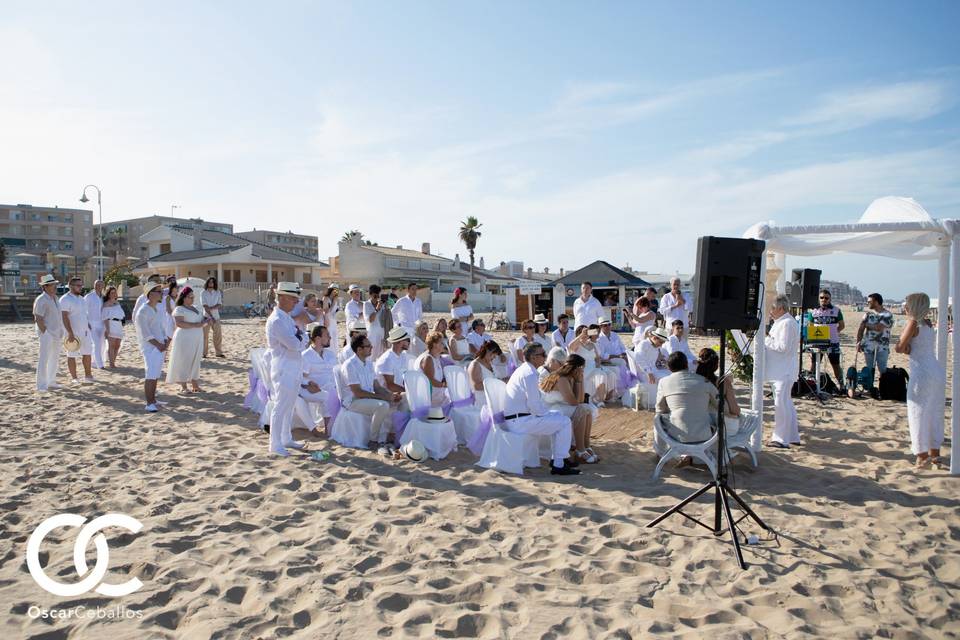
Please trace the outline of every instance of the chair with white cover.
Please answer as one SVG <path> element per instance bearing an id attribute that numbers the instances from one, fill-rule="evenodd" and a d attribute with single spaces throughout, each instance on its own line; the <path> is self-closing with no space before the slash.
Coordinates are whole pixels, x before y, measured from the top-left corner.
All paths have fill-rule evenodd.
<path id="1" fill-rule="evenodd" d="M 404 385 L 411 416 L 397 444 L 402 446 L 415 439 L 422 443 L 431 457 L 439 461 L 456 449 L 458 440 L 453 420 L 437 421 L 426 421 L 431 407 L 431 388 L 429 380 L 420 370 L 408 370 L 404 376 Z"/>
<path id="2" fill-rule="evenodd" d="M 714 452 L 716 448 L 718 436 L 716 432 L 707 441 L 696 443 L 683 443 L 671 437 L 665 427 L 666 415 L 657 413 L 654 417 L 654 437 L 653 442 L 655 451 L 660 457 L 652 477 L 657 480 L 664 465 L 670 460 L 686 455 L 703 461 L 709 469 L 712 476 L 716 477 L 716 459 Z"/>
<path id="3" fill-rule="evenodd" d="M 449 365 L 444 368 L 444 376 L 448 386 L 448 391 L 451 400 L 450 417 L 454 423 L 459 444 L 467 444 L 480 425 L 480 409 L 474 404 L 474 395 L 470 390 L 470 382 L 466 370 L 460 365 Z"/>
<path id="4" fill-rule="evenodd" d="M 342 406 L 336 416 L 330 430 L 330 438 L 343 446 L 366 449 L 371 439 L 371 431 L 372 417 L 352 411 L 347 407 Z M 344 391 L 347 387 L 347 383 L 343 369 L 341 365 L 337 365 L 334 369 L 334 381 L 337 395 L 342 403 L 344 396 Z"/>
<path id="5" fill-rule="evenodd" d="M 755 410 L 741 410 L 739 418 L 725 418 L 726 430 L 726 447 L 731 458 L 734 454 L 734 449 L 743 449 L 750 455 L 754 468 L 758 466 L 756 454 L 750 443 L 761 423 Z"/>
<path id="6" fill-rule="evenodd" d="M 250 350 L 251 362 L 254 373 L 263 384 L 266 390 L 268 400 L 260 406 L 260 411 L 259 426 L 262 428 L 269 423 L 269 419 L 275 403 L 270 374 L 270 350 L 263 348 L 256 348 Z"/>
<path id="7" fill-rule="evenodd" d="M 637 379 L 637 383 L 631 388 L 625 391 L 621 397 L 621 402 L 623 406 L 636 410 L 644 409 L 648 410 L 653 409 L 656 398 L 657 390 L 657 385 L 647 382 L 647 378 L 637 367 L 634 353 L 627 351 L 627 362 L 629 370 Z"/>
<path id="8" fill-rule="evenodd" d="M 524 467 L 538 467 L 540 462 L 537 436 L 509 432 L 503 422 L 506 394 L 506 384 L 499 379 L 489 378 L 484 381 L 484 389 L 487 401 L 487 409 L 493 417 L 493 422 L 485 441 L 481 456 L 476 464 L 485 468 L 522 475 Z"/>

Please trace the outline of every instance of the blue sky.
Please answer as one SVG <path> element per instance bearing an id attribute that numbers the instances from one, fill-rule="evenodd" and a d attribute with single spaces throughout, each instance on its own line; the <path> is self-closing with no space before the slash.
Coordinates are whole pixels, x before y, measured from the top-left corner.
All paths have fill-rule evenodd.
<path id="1" fill-rule="evenodd" d="M 960 38 L 960 2 L 660 3 L 489 2 L 319 3 L 77 3 L 4 2 L 0 33 L 0 201 L 74 206 L 81 187 L 90 181 L 104 188 L 104 220 L 167 212 L 178 203 L 179 214 L 231 221 L 239 228 L 268 228 L 318 234 L 321 256 L 336 255 L 336 239 L 353 227 L 380 243 L 416 247 L 424 240 L 449 257 L 459 250 L 455 234 L 462 218 L 475 214 L 484 224 L 479 252 L 489 264 L 518 259 L 535 268 L 577 268 L 598 257 L 650 271 L 691 271 L 698 235 L 738 235 L 760 219 L 786 224 L 855 221 L 874 198 L 891 195 L 913 196 L 935 217 L 960 217 Z M 822 267 L 826 276 L 897 297 L 916 289 L 935 291 L 935 265 L 844 257 L 788 261 L 788 266 Z"/>

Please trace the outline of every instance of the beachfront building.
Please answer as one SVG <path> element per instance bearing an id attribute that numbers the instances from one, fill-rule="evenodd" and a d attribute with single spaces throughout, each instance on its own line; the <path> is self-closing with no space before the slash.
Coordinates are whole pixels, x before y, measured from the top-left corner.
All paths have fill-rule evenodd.
<path id="1" fill-rule="evenodd" d="M 62 281 L 70 274 L 81 273 L 97 250 L 91 210 L 40 206 L 25 204 L 8 205 L 0 203 L 0 242 L 5 246 L 4 276 L 0 284 L 4 292 L 11 293 L 18 290 L 33 291 L 37 285 L 38 278 L 44 274 L 52 273 Z"/>
<path id="2" fill-rule="evenodd" d="M 283 232 L 264 230 L 255 228 L 251 231 L 236 232 L 238 236 L 269 246 L 314 260 L 319 260 L 318 245 L 318 236 L 296 234 L 291 231 Z"/>
<path id="3" fill-rule="evenodd" d="M 160 226 L 180 226 L 187 227 L 194 226 L 205 230 L 226 233 L 233 233 L 233 225 L 229 223 L 208 221 L 200 218 L 187 219 L 170 216 L 153 215 L 114 221 L 103 224 L 104 255 L 110 257 L 113 263 L 122 262 L 129 259 L 148 259 L 148 245 L 140 241 L 142 235 Z M 94 225 L 94 235 L 99 231 L 99 225 Z"/>

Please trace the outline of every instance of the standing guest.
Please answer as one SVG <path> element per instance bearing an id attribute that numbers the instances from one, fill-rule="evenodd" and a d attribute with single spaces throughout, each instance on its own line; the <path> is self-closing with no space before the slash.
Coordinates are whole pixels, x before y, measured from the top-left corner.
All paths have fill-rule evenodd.
<path id="1" fill-rule="evenodd" d="M 192 288 L 186 285 L 177 296 L 171 316 L 176 328 L 172 335 L 170 343 L 170 357 L 166 382 L 171 383 L 180 383 L 181 393 L 202 392 L 199 383 L 199 376 L 203 345 L 203 327 L 209 320 L 200 309 L 194 306 L 196 296 Z M 191 391 L 187 387 L 187 382 L 191 383 Z"/>
<path id="2" fill-rule="evenodd" d="M 440 358 L 442 351 L 442 335 L 435 331 L 427 335 L 425 343 L 428 350 L 418 356 L 415 362 L 416 367 L 426 376 L 431 386 L 431 406 L 442 406 L 446 398 L 446 389 L 447 385 L 444 377 L 443 366 Z"/>
<path id="3" fill-rule="evenodd" d="M 147 301 L 138 311 L 134 321 L 138 336 L 145 369 L 144 380 L 144 393 L 146 402 L 145 411 L 154 413 L 158 411 L 158 403 L 156 394 L 157 382 L 161 375 L 164 357 L 164 352 L 167 348 L 166 330 L 164 325 L 163 312 L 159 307 L 162 296 L 162 288 L 159 282 L 145 285 L 144 292 L 147 297 Z"/>
<path id="4" fill-rule="evenodd" d="M 422 320 L 418 320 L 415 325 L 414 334 L 409 350 L 409 354 L 411 358 L 416 358 L 427 350 L 425 341 L 429 331 L 429 327 L 426 321 Z M 408 335 L 411 333 L 408 330 Z"/>
<path id="5" fill-rule="evenodd" d="M 526 319 L 521 325 L 522 335 L 515 340 L 513 344 L 513 355 L 518 365 L 524 361 L 523 358 L 524 351 L 527 345 L 535 342 L 534 337 L 536 326 L 532 319 Z"/>
<path id="6" fill-rule="evenodd" d="M 45 274 L 40 279 L 39 283 L 42 291 L 35 300 L 33 306 L 33 315 L 36 325 L 39 341 L 39 353 L 36 378 L 37 392 L 43 392 L 62 388 L 56 381 L 62 340 L 64 333 L 63 317 L 59 302 L 55 295 L 59 282 L 51 274 Z"/>
<path id="7" fill-rule="evenodd" d="M 348 288 L 348 295 L 349 299 L 344 308 L 345 324 L 357 324 L 363 320 L 363 315 L 362 290 L 357 284 L 351 284 Z"/>
<path id="8" fill-rule="evenodd" d="M 649 307 L 656 315 L 659 311 L 659 302 L 657 298 L 657 293 L 655 288 L 651 286 L 647 288 L 644 295 L 648 301 Z"/>
<path id="9" fill-rule="evenodd" d="M 575 301 L 573 306 L 574 320 L 574 327 L 587 326 L 598 323 L 599 319 L 604 315 L 600 301 L 592 295 L 593 288 L 591 283 L 584 281 L 581 285 L 581 294 Z"/>
<path id="10" fill-rule="evenodd" d="M 301 382 L 299 394 L 307 403 L 318 405 L 326 430 L 332 426 L 329 420 L 331 413 L 329 406 L 330 394 L 336 395 L 334 376 L 334 370 L 338 363 L 336 355 L 330 347 L 330 334 L 324 325 L 316 323 L 306 327 L 310 340 L 310 346 L 302 351 L 303 378 Z M 299 415 L 305 424 L 313 424 L 315 419 L 309 415 Z M 314 424 L 312 435 L 316 436 L 323 435 L 315 431 L 318 425 Z"/>
<path id="11" fill-rule="evenodd" d="M 647 329 L 646 337 L 634 350 L 637 368 L 640 373 L 646 375 L 648 383 L 655 384 L 670 374 L 666 364 L 667 354 L 663 348 L 669 337 L 665 328 L 657 328 Z"/>
<path id="12" fill-rule="evenodd" d="M 689 370 L 687 357 L 681 352 L 674 352 L 667 359 L 668 368 L 671 373 L 660 382 L 657 390 L 656 413 L 666 418 L 666 428 L 670 437 L 684 443 L 692 443 L 703 442 L 709 439 L 716 427 L 717 403 L 717 388 L 701 376 Z"/>
<path id="13" fill-rule="evenodd" d="M 368 338 L 371 342 L 373 349 L 371 357 L 376 361 L 385 350 L 386 344 L 385 339 L 386 335 L 381 316 L 386 314 L 386 309 L 381 298 L 381 286 L 372 283 L 368 289 L 368 299 L 363 303 L 362 316 L 366 324 Z"/>
<path id="14" fill-rule="evenodd" d="M 554 346 L 552 337 L 548 335 L 549 327 L 549 322 L 543 313 L 539 313 L 534 316 L 533 320 L 535 327 L 535 332 L 533 337 L 534 341 L 540 344 L 544 349 L 546 353 Z"/>
<path id="15" fill-rule="evenodd" d="M 276 291 L 276 283 L 271 283 L 267 293 L 267 305 L 268 313 L 272 312 L 276 305 L 277 296 Z"/>
<path id="16" fill-rule="evenodd" d="M 347 324 L 348 337 L 344 346 L 339 352 L 337 356 L 340 363 L 343 364 L 350 358 L 355 355 L 352 346 L 354 338 L 362 335 L 366 335 L 365 329 L 356 322 L 352 322 Z"/>
<path id="17" fill-rule="evenodd" d="M 398 404 L 401 400 L 400 393 L 387 391 L 377 382 L 372 360 L 370 356 L 373 347 L 365 335 L 358 335 L 351 340 L 351 347 L 355 354 L 343 366 L 347 384 L 341 399 L 343 406 L 352 411 L 371 417 L 371 436 L 377 438 L 375 442 L 381 455 L 393 455 L 393 450 L 387 444 L 390 427 L 391 404 Z"/>
<path id="18" fill-rule="evenodd" d="M 94 284 L 94 288 L 84 296 L 93 345 L 92 352 L 92 368 L 103 369 L 104 339 L 104 327 L 101 319 L 102 313 L 104 282 L 98 278 Z"/>
<path id="19" fill-rule="evenodd" d="M 576 330 L 576 337 L 569 347 L 568 354 L 580 356 L 585 361 L 584 378 L 585 391 L 590 397 L 590 402 L 599 406 L 603 405 L 609 393 L 604 372 L 599 367 L 600 360 L 595 341 L 591 339 L 591 331 L 589 327 L 581 325 Z M 598 330 L 593 330 L 598 334 Z"/>
<path id="20" fill-rule="evenodd" d="M 905 299 L 903 307 L 908 319 L 896 348 L 897 353 L 909 354 L 910 377 L 907 388 L 907 412 L 911 441 L 911 451 L 916 457 L 916 467 L 922 470 L 933 464 L 944 468 L 946 464 L 939 451 L 944 438 L 945 393 L 946 375 L 944 369 L 937 360 L 935 351 L 936 333 L 927 317 L 930 310 L 930 300 L 926 293 L 911 293 Z"/>
<path id="21" fill-rule="evenodd" d="M 409 369 L 409 357 L 407 353 L 411 343 L 410 337 L 403 327 L 394 327 L 390 332 L 387 339 L 390 348 L 381 355 L 375 363 L 374 370 L 383 387 L 389 392 L 403 395 L 405 391 L 403 384 L 403 373 Z"/>
<path id="22" fill-rule="evenodd" d="M 423 315 L 422 307 L 422 303 L 417 297 L 418 285 L 414 282 L 410 282 L 407 287 L 407 294 L 398 300 L 392 308 L 392 312 L 394 324 L 403 327 L 407 330 L 408 334 L 412 335 L 416 333 L 417 322 L 421 320 Z"/>
<path id="23" fill-rule="evenodd" d="M 468 341 L 466 337 L 463 333 L 464 322 L 455 318 L 449 322 L 449 327 L 452 334 L 449 339 L 449 353 L 451 358 L 458 364 L 465 365 L 474 357 L 476 350 Z"/>
<path id="24" fill-rule="evenodd" d="M 393 307 L 399 299 L 400 295 L 400 291 L 398 287 L 393 287 L 388 297 L 388 307 L 392 310 Z"/>
<path id="25" fill-rule="evenodd" d="M 600 460 L 590 446 L 590 437 L 595 409 L 584 401 L 584 383 L 583 379 L 585 362 L 579 355 L 569 355 L 557 369 L 549 374 L 540 383 L 540 387 L 544 394 L 543 400 L 548 408 L 555 410 L 570 418 L 572 424 L 575 452 L 579 462 L 594 464 Z"/>
<path id="26" fill-rule="evenodd" d="M 120 349 L 124 335 L 123 323 L 125 319 L 125 314 L 118 300 L 118 293 L 116 287 L 110 286 L 104 292 L 101 314 L 101 322 L 106 341 L 106 352 L 109 369 L 116 369 L 116 359 Z"/>
<path id="27" fill-rule="evenodd" d="M 886 371 L 889 354 L 891 331 L 894 321 L 891 312 L 883 308 L 883 299 L 880 293 L 870 293 L 867 299 L 868 309 L 864 316 L 857 333 L 858 350 L 864 353 L 866 364 L 875 367 L 880 375 Z"/>
<path id="28" fill-rule="evenodd" d="M 175 332 L 177 325 L 173 316 L 173 312 L 178 305 L 177 301 L 179 300 L 180 288 L 175 281 L 172 283 L 168 284 L 164 292 L 164 296 L 161 302 L 161 307 L 164 313 L 164 319 L 165 329 L 167 333 L 168 341 L 171 340 Z"/>
<path id="29" fill-rule="evenodd" d="M 733 387 L 733 379 L 731 375 L 724 375 L 722 384 L 716 375 L 719 368 L 719 356 L 713 349 L 705 347 L 700 350 L 696 367 L 696 373 L 704 378 L 718 389 L 722 388 L 724 399 L 724 413 L 726 426 L 728 435 L 734 433 L 738 430 L 734 426 L 739 424 L 739 419 L 741 412 Z"/>
<path id="30" fill-rule="evenodd" d="M 539 384 L 538 367 L 542 366 L 546 358 L 545 350 L 539 344 L 532 342 L 526 346 L 522 364 L 514 371 L 506 385 L 506 396 L 504 406 L 504 418 L 507 431 L 515 433 L 550 436 L 552 443 L 552 460 L 551 475 L 576 475 L 580 472 L 568 459 L 572 437 L 572 427 L 570 419 L 557 411 L 550 411 L 544 403 Z"/>
<path id="31" fill-rule="evenodd" d="M 80 383 L 78 376 L 76 360 L 81 358 L 85 376 L 83 382 L 90 383 L 94 381 L 91 368 L 91 361 L 93 342 L 87 310 L 86 302 L 82 296 L 82 278 L 72 276 L 69 280 L 69 291 L 60 298 L 60 308 L 62 313 L 63 325 L 69 342 L 79 341 L 79 345 L 75 351 L 67 350 L 67 362 L 70 375 L 74 384 Z"/>
<path id="32" fill-rule="evenodd" d="M 651 307 L 650 300 L 646 297 L 641 297 L 634 303 L 632 312 L 624 309 L 627 316 L 629 324 L 634 330 L 632 344 L 634 348 L 643 341 L 647 329 L 654 327 L 656 324 L 657 314 Z"/>
<path id="33" fill-rule="evenodd" d="M 330 334 L 330 345 L 335 350 L 340 348 L 337 314 L 340 310 L 339 295 L 339 286 L 335 283 L 331 283 L 325 293 L 321 302 L 321 307 L 324 314 L 324 325 L 327 327 Z"/>
<path id="34" fill-rule="evenodd" d="M 325 317 L 316 294 L 312 293 L 305 294 L 301 301 L 295 306 L 290 315 L 299 326 L 305 327 L 310 324 L 324 324 Z"/>
<path id="35" fill-rule="evenodd" d="M 575 330 L 570 326 L 568 314 L 563 313 L 558 318 L 558 328 L 552 332 L 552 337 L 553 345 L 561 348 L 566 352 L 569 348 L 570 344 L 575 337 Z"/>
<path id="36" fill-rule="evenodd" d="M 161 276 L 158 274 L 151 274 L 147 279 L 142 293 L 138 297 L 135 303 L 131 318 L 135 318 L 138 311 L 147 301 L 146 284 L 155 283 L 159 284 L 161 281 Z"/>
<path id="37" fill-rule="evenodd" d="M 476 318 L 471 324 L 471 330 L 467 335 L 467 339 L 470 344 L 472 349 L 476 349 L 477 353 L 482 348 L 484 344 L 493 340 L 493 339 L 490 335 L 485 333 L 485 324 L 482 319 Z"/>
<path id="38" fill-rule="evenodd" d="M 681 290 L 681 280 L 677 277 L 673 277 L 670 282 L 671 288 L 669 292 L 663 295 L 659 303 L 659 313 L 663 316 L 666 327 L 671 327 L 674 320 L 680 319 L 686 327 L 689 321 L 689 314 L 692 309 Z"/>
<path id="39" fill-rule="evenodd" d="M 485 405 L 486 401 L 483 381 L 489 378 L 495 378 L 499 379 L 495 371 L 494 362 L 503 356 L 502 350 L 496 342 L 489 341 L 484 343 L 469 366 L 467 370 L 475 400 L 475 406 L 481 408 Z"/>
<path id="40" fill-rule="evenodd" d="M 222 332 L 220 318 L 222 306 L 222 294 L 219 290 L 217 277 L 210 277 L 205 281 L 204 290 L 201 294 L 201 302 L 205 315 L 213 321 L 206 323 L 203 328 L 204 338 L 203 357 L 208 357 L 209 349 L 209 334 L 213 332 L 213 341 L 216 357 L 225 357 L 222 348 Z"/>
<path id="41" fill-rule="evenodd" d="M 688 358 L 688 366 L 696 366 L 697 358 L 691 353 L 685 333 L 685 328 L 684 323 L 678 319 L 672 322 L 670 337 L 665 344 L 665 349 L 668 355 L 675 352 L 683 353 Z"/>
<path id="42" fill-rule="evenodd" d="M 821 289 L 819 296 L 820 306 L 811 310 L 806 319 L 815 326 L 828 326 L 830 334 L 830 344 L 827 352 L 827 356 L 837 380 L 840 392 L 845 394 L 844 378 L 840 369 L 840 333 L 845 327 L 842 311 L 837 307 L 831 304 L 831 294 L 829 290 Z M 815 370 L 816 358 L 822 359 L 822 353 L 811 353 L 811 368 Z"/>
<path id="43" fill-rule="evenodd" d="M 304 333 L 290 315 L 300 297 L 301 289 L 297 282 L 280 282 L 277 287 L 277 307 L 267 320 L 265 330 L 267 345 L 270 357 L 270 375 L 274 405 L 269 417 L 270 431 L 269 451 L 279 456 L 290 456 L 288 448 L 302 449 L 303 445 L 292 438 L 292 422 L 302 377 L 302 354 L 306 341 Z"/>
<path id="44" fill-rule="evenodd" d="M 454 291 L 450 304 L 451 317 L 460 320 L 465 323 L 471 322 L 474 314 L 472 308 L 468 302 L 468 291 L 463 287 L 457 287 Z"/>
<path id="45" fill-rule="evenodd" d="M 771 313 L 774 322 L 765 340 L 765 378 L 773 384 L 775 409 L 775 424 L 771 442 L 772 447 L 789 448 L 790 444 L 800 444 L 800 440 L 797 415 L 791 396 L 791 389 L 798 376 L 797 357 L 800 346 L 799 326 L 793 316 L 789 313 L 790 304 L 787 296 L 781 295 L 774 300 Z"/>

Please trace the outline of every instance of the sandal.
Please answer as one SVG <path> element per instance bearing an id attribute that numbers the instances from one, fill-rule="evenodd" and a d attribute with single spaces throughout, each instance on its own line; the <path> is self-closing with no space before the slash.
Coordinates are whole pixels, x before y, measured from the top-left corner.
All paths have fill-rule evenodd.
<path id="1" fill-rule="evenodd" d="M 918 470 L 923 470 L 931 468 L 932 459 L 929 456 L 925 457 L 918 457 L 915 464 L 915 468 Z"/>
<path id="2" fill-rule="evenodd" d="M 596 464 L 599 460 L 596 455 L 589 452 L 589 450 L 582 451 L 577 451 L 576 454 L 580 462 L 587 464 Z"/>
<path id="3" fill-rule="evenodd" d="M 587 446 L 585 450 L 587 453 L 595 457 L 598 462 L 600 461 L 600 458 L 592 448 L 592 447 Z"/>
<path id="4" fill-rule="evenodd" d="M 929 459 L 932 465 L 937 467 L 939 469 L 948 469 L 949 465 L 948 461 L 942 456 L 936 456 Z"/>

